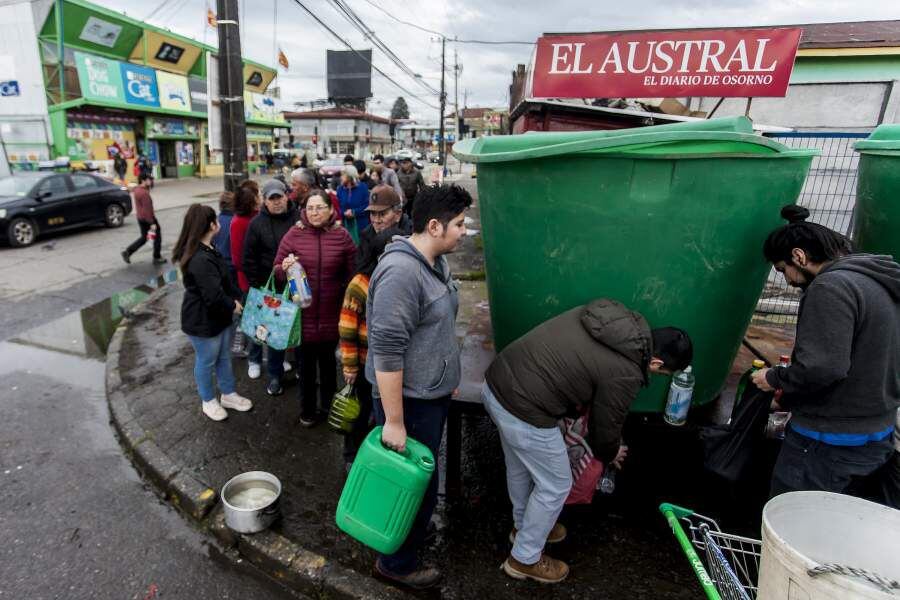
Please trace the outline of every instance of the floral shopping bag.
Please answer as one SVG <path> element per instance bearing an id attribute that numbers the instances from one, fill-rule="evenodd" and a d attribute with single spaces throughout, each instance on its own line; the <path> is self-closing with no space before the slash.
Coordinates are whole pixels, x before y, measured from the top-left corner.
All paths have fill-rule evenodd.
<path id="1" fill-rule="evenodd" d="M 240 330 L 252 340 L 277 350 L 284 350 L 298 346 L 301 340 L 301 308 L 290 300 L 287 286 L 282 294 L 277 295 L 273 286 L 274 270 L 264 287 L 250 289 L 244 308 L 240 326 Z"/>

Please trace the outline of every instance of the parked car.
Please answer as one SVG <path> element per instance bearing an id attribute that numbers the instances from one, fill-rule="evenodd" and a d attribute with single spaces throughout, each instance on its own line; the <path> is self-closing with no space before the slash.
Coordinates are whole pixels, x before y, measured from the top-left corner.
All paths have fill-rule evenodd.
<path id="1" fill-rule="evenodd" d="M 426 155 L 427 159 L 430 163 L 434 163 L 436 164 L 440 162 L 440 155 L 438 151 L 429 151 Z"/>
<path id="2" fill-rule="evenodd" d="M 29 246 L 43 233 L 68 229 L 91 224 L 103 224 L 109 227 L 121 227 L 125 218 L 132 210 L 132 201 L 128 188 L 87 172 L 60 173 L 54 172 L 19 173 L 0 179 L 0 237 L 14 247 Z"/>

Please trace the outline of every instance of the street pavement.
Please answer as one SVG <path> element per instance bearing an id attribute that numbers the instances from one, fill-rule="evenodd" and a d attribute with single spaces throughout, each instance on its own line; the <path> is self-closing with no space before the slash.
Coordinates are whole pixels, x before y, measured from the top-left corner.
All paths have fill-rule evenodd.
<path id="1" fill-rule="evenodd" d="M 25 248 L 0 247 L 0 340 L 4 339 L 99 301 L 117 292 L 137 286 L 172 268 L 171 265 L 153 266 L 151 244 L 146 244 L 133 256 L 131 266 L 123 262 L 120 252 L 140 234 L 133 212 L 119 229 L 92 227 L 63 232 L 41 238 L 32 246 Z M 201 179 L 192 178 L 158 182 L 151 193 L 162 233 L 163 256 L 168 257 L 179 232 L 186 207 L 195 202 L 208 202 L 217 208 L 217 193 L 224 187 L 221 178 Z"/>
<path id="2" fill-rule="evenodd" d="M 0 584 L 0 599 L 43 599 L 152 600 L 157 598 L 288 599 L 298 597 L 262 577 L 244 562 L 237 569 L 168 505 L 160 501 L 129 464 L 111 430 L 104 389 L 104 350 L 112 325 L 108 302 L 99 310 L 75 311 L 64 318 L 0 344 L 0 404 L 4 417 L 0 422 Z"/>

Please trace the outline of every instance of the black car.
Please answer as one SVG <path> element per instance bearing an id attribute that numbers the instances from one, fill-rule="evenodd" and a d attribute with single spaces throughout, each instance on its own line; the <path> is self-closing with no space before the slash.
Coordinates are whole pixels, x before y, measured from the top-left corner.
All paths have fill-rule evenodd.
<path id="1" fill-rule="evenodd" d="M 42 233 L 62 230 L 90 224 L 103 224 L 109 227 L 123 226 L 125 216 L 132 211 L 132 200 L 127 188 L 113 183 L 101 177 L 87 173 L 31 172 L 0 178 L 0 237 L 15 247 L 31 245 Z"/>

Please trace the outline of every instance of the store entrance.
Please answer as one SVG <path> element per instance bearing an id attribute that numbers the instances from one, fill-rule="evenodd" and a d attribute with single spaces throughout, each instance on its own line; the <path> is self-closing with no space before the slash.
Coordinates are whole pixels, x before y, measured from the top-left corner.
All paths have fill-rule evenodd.
<path id="1" fill-rule="evenodd" d="M 159 141 L 160 161 L 160 169 L 161 177 L 165 179 L 178 177 L 178 163 L 176 150 L 174 141 Z"/>

